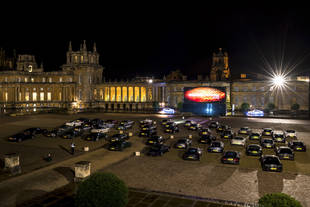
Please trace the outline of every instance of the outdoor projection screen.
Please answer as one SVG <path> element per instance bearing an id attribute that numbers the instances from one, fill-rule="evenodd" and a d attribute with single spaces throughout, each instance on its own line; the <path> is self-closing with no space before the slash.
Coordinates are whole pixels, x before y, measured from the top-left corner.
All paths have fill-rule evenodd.
<path id="1" fill-rule="evenodd" d="M 197 114 L 215 116 L 222 115 L 226 115 L 226 88 L 224 87 L 185 87 L 184 90 L 184 99 L 183 110 L 186 112 L 191 112 Z"/>

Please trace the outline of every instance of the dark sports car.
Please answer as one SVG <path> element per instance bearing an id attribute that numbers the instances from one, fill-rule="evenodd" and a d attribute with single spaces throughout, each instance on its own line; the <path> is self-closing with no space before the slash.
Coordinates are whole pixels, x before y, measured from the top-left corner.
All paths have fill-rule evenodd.
<path id="1" fill-rule="evenodd" d="M 261 138 L 261 133 L 257 132 L 252 132 L 249 136 L 249 140 L 260 140 Z"/>
<path id="2" fill-rule="evenodd" d="M 189 148 L 183 155 L 183 159 L 186 160 L 193 160 L 200 161 L 201 155 L 202 157 L 202 152 L 200 148 Z"/>
<path id="3" fill-rule="evenodd" d="M 53 129 L 49 130 L 45 130 L 42 134 L 47 137 L 57 137 L 58 135 L 58 130 L 56 129 Z"/>
<path id="4" fill-rule="evenodd" d="M 92 133 L 88 134 L 84 136 L 84 140 L 89 141 L 99 141 L 100 139 L 104 139 L 108 137 L 106 133 Z"/>
<path id="5" fill-rule="evenodd" d="M 281 172 L 283 167 L 282 164 L 280 160 L 277 156 L 273 155 L 262 155 L 260 159 L 263 171 L 274 171 Z"/>
<path id="6" fill-rule="evenodd" d="M 146 130 L 141 130 L 139 134 L 140 137 L 144 136 L 145 137 L 150 137 L 155 135 L 158 133 L 154 130 L 152 129 L 148 129 Z"/>
<path id="7" fill-rule="evenodd" d="M 207 128 L 204 128 L 200 130 L 199 133 L 200 136 L 204 135 L 211 134 L 211 130 Z"/>
<path id="8" fill-rule="evenodd" d="M 273 132 L 273 129 L 271 128 L 264 128 L 262 134 L 262 136 L 272 136 Z"/>
<path id="9" fill-rule="evenodd" d="M 236 151 L 226 151 L 222 157 L 221 160 L 222 163 L 227 164 L 239 164 L 240 160 L 240 153 Z"/>
<path id="10" fill-rule="evenodd" d="M 179 132 L 179 128 L 176 126 L 170 125 L 172 126 L 167 127 L 165 130 L 166 133 L 174 133 Z"/>
<path id="11" fill-rule="evenodd" d="M 155 144 L 157 145 L 153 145 L 149 150 L 147 153 L 148 156 L 162 156 L 164 153 L 169 152 L 170 147 L 162 144 Z"/>
<path id="12" fill-rule="evenodd" d="M 191 130 L 196 131 L 200 129 L 201 127 L 201 125 L 197 123 L 194 123 L 190 125 L 188 129 Z"/>
<path id="13" fill-rule="evenodd" d="M 251 134 L 251 129 L 248 127 L 242 127 L 238 130 L 238 134 L 248 135 Z"/>
<path id="14" fill-rule="evenodd" d="M 215 141 L 216 139 L 216 137 L 210 134 L 206 134 L 208 135 L 203 135 L 199 138 L 198 142 L 202 144 L 209 144 L 212 142 L 210 141 Z"/>
<path id="15" fill-rule="evenodd" d="M 38 134 L 42 134 L 43 130 L 43 129 L 37 127 L 35 128 L 30 128 L 26 129 L 23 131 L 25 135 L 30 135 L 34 136 Z"/>
<path id="16" fill-rule="evenodd" d="M 192 141 L 192 140 L 188 138 L 182 138 L 184 139 L 179 139 L 174 145 L 175 148 L 180 149 L 185 149 L 189 147 L 190 145 L 191 147 Z"/>
<path id="17" fill-rule="evenodd" d="M 125 140 L 125 139 L 129 139 L 128 135 L 124 134 L 115 134 L 111 137 L 110 142 L 115 142 Z"/>
<path id="18" fill-rule="evenodd" d="M 260 145 L 256 144 L 251 144 L 247 146 L 246 150 L 246 154 L 250 156 L 261 156 L 262 154 L 262 147 Z"/>
<path id="19" fill-rule="evenodd" d="M 124 123 L 122 123 L 118 125 L 117 129 L 120 130 L 125 130 L 133 128 L 132 127 L 132 125 L 130 124 Z"/>
<path id="20" fill-rule="evenodd" d="M 288 143 L 288 146 L 295 151 L 299 151 L 306 152 L 306 145 L 301 141 L 292 141 Z"/>
<path id="21" fill-rule="evenodd" d="M 224 149 L 224 143 L 220 141 L 214 141 L 210 143 L 212 144 L 208 147 L 207 151 L 209 152 L 222 153 Z"/>
<path id="22" fill-rule="evenodd" d="M 294 160 L 294 154 L 293 150 L 289 147 L 285 146 L 278 146 L 280 147 L 276 147 L 275 151 L 277 156 L 280 158 L 278 159 Z"/>
<path id="23" fill-rule="evenodd" d="M 233 130 L 224 130 L 222 134 L 221 133 L 221 138 L 228 139 L 232 139 L 234 135 L 234 134 Z"/>
<path id="24" fill-rule="evenodd" d="M 211 121 L 209 124 L 209 128 L 217 128 L 219 124 L 219 122 L 215 121 Z"/>
<path id="25" fill-rule="evenodd" d="M 267 148 L 274 148 L 275 145 L 273 139 L 269 138 L 262 138 L 260 142 L 262 147 Z"/>
<path id="26" fill-rule="evenodd" d="M 121 141 L 116 141 L 109 144 L 108 149 L 111 151 L 122 151 L 122 150 L 131 146 L 131 143 L 127 141 L 123 140 L 119 140 Z"/>
<path id="27" fill-rule="evenodd" d="M 22 132 L 23 133 L 18 133 L 9 137 L 8 140 L 8 141 L 19 142 L 23 141 L 27 139 L 32 139 L 32 135 L 27 134 L 29 135 L 27 135 Z"/>
<path id="28" fill-rule="evenodd" d="M 147 145 L 152 145 L 163 144 L 164 142 L 164 138 L 162 136 L 154 135 L 156 136 L 152 136 L 152 137 L 147 139 L 146 144 Z"/>
<path id="29" fill-rule="evenodd" d="M 275 142 L 280 142 L 285 143 L 286 142 L 286 138 L 284 133 L 282 132 L 275 131 L 275 133 L 274 131 L 272 137 Z"/>

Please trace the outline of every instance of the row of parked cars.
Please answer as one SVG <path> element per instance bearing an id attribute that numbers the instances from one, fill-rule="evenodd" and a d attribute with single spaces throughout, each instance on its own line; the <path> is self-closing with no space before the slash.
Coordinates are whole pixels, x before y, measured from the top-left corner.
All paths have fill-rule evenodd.
<path id="1" fill-rule="evenodd" d="M 20 142 L 25 140 L 34 138 L 36 135 L 41 134 L 47 137 L 60 137 L 66 139 L 72 139 L 77 137 L 81 137 L 85 140 L 90 141 L 97 141 L 101 139 L 105 139 L 108 138 L 108 133 L 111 129 L 124 130 L 132 128 L 135 122 L 131 120 L 115 121 L 117 120 L 108 120 L 94 119 L 80 118 L 65 123 L 58 127 L 50 130 L 46 129 L 38 128 L 29 128 L 22 131 L 9 137 L 8 140 L 11 141 Z"/>

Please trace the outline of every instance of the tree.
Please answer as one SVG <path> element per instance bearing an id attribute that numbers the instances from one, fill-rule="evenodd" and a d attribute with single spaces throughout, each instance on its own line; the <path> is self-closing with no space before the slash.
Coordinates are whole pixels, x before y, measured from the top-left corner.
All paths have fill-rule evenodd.
<path id="1" fill-rule="evenodd" d="M 179 102 L 177 105 L 177 109 L 180 111 L 184 110 L 183 109 L 183 102 Z"/>
<path id="2" fill-rule="evenodd" d="M 156 110 L 160 109 L 159 108 L 159 102 L 155 101 L 154 103 L 153 101 L 153 108 Z"/>
<path id="3" fill-rule="evenodd" d="M 275 104 L 274 103 L 270 103 L 267 105 L 267 109 L 270 111 L 273 111 L 275 108 Z"/>
<path id="4" fill-rule="evenodd" d="M 249 111 L 250 107 L 251 106 L 247 103 L 242 103 L 241 107 L 241 111 L 244 112 Z"/>
<path id="5" fill-rule="evenodd" d="M 296 111 L 299 110 L 300 106 L 298 103 L 294 103 L 291 107 L 291 111 L 292 110 Z"/>
<path id="6" fill-rule="evenodd" d="M 80 207 L 125 207 L 128 202 L 128 188 L 125 183 L 121 180 L 115 175 L 111 173 L 96 173 L 92 175 L 87 179 L 79 184 L 75 198 L 75 206 Z"/>
<path id="7" fill-rule="evenodd" d="M 262 197 L 259 200 L 259 204 L 260 206 L 269 207 L 302 207 L 302 206 L 299 201 L 298 201 L 286 194 L 282 193 L 272 193 L 270 194 L 266 194 Z"/>

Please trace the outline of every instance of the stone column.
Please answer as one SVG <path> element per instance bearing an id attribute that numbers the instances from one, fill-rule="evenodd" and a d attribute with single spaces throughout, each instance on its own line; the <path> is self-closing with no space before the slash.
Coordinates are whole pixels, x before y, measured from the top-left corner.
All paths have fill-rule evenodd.
<path id="1" fill-rule="evenodd" d="M 19 155 L 16 153 L 12 153 L 8 154 L 5 154 L 4 159 L 4 169 L 12 174 L 13 175 L 22 173 L 21 172 L 21 170 L 19 160 Z"/>
<path id="2" fill-rule="evenodd" d="M 81 181 L 85 179 L 90 176 L 91 172 L 91 163 L 87 161 L 81 161 L 76 163 L 75 164 L 75 176 L 74 181 L 77 182 Z"/>

